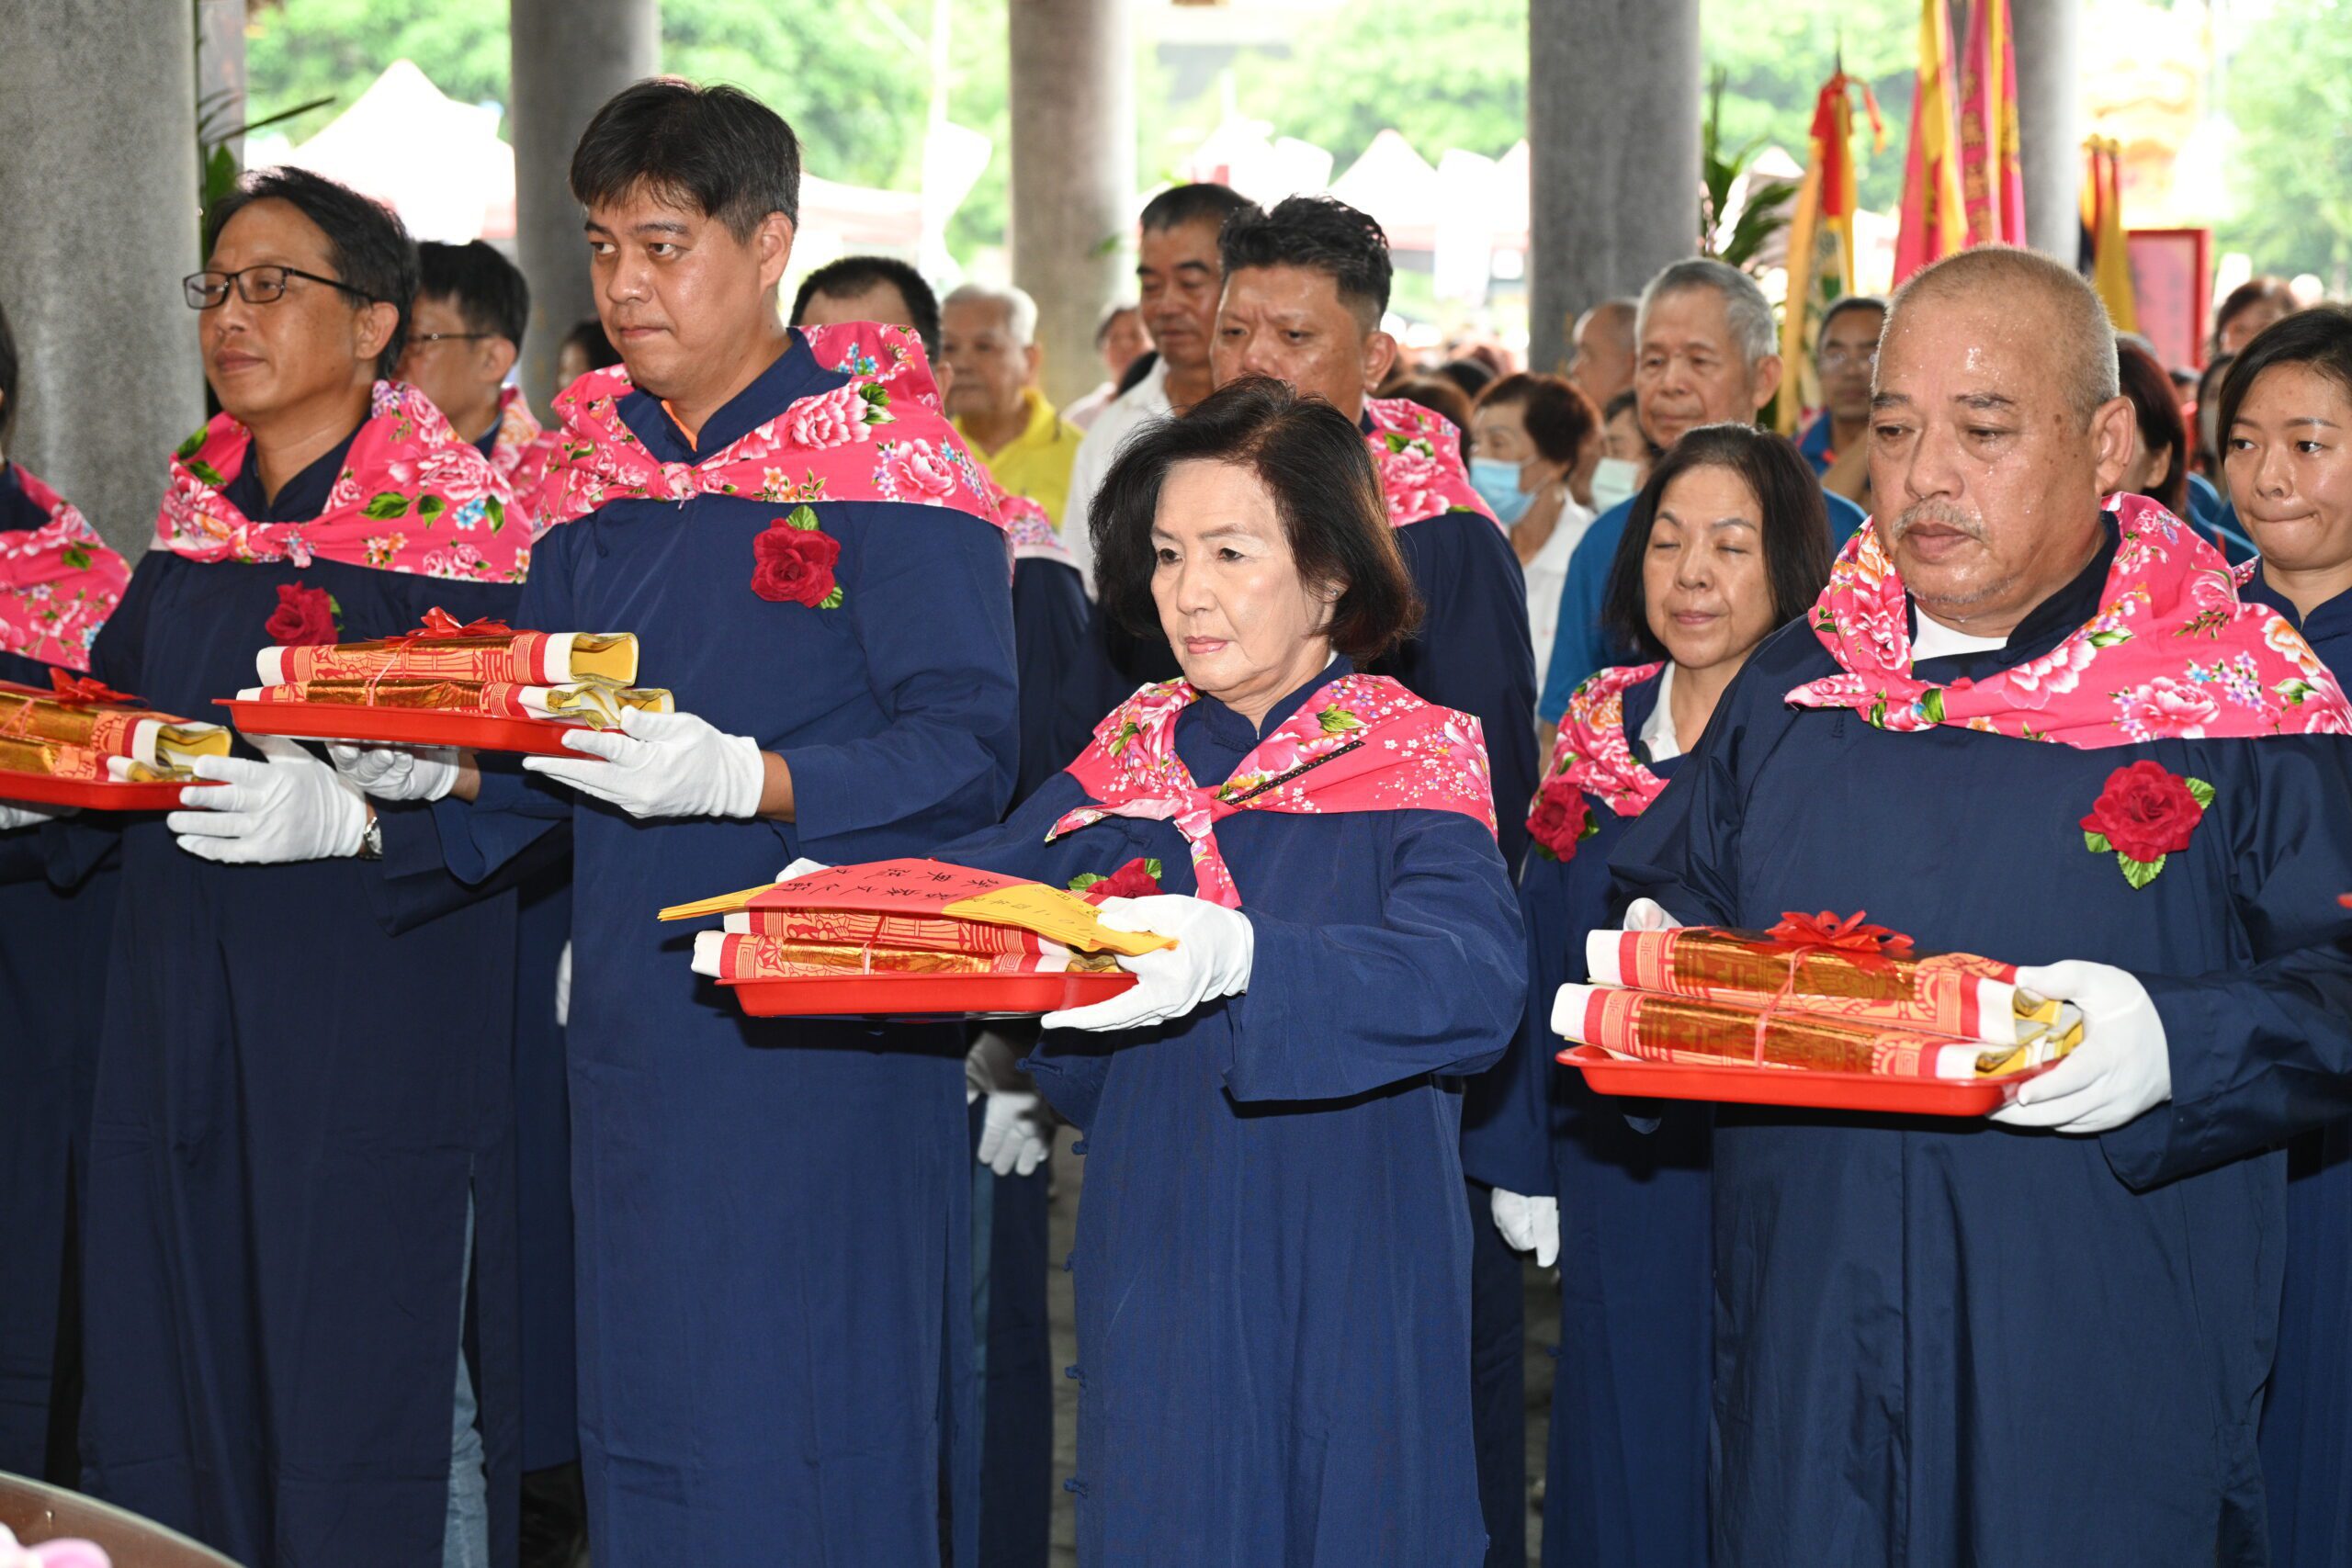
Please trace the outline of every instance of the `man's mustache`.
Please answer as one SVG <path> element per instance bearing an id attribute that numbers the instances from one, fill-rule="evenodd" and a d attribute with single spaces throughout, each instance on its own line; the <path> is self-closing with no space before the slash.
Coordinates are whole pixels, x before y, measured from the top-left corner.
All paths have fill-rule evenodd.
<path id="1" fill-rule="evenodd" d="M 1982 520 L 1950 502 L 1925 501 L 1907 508 L 1894 518 L 1889 529 L 1889 544 L 1898 544 L 1914 527 L 1923 525 L 1950 528 L 1981 543 L 1986 538 Z"/>

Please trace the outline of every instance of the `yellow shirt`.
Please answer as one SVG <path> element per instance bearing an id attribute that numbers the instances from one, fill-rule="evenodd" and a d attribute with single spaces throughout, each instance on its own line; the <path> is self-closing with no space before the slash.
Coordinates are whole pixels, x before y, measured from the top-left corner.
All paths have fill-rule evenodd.
<path id="1" fill-rule="evenodd" d="M 993 454 L 981 451 L 978 443 L 971 439 L 960 418 L 954 422 L 959 434 L 964 434 L 973 452 L 1002 489 L 1038 502 L 1058 530 L 1066 509 L 1072 465 L 1084 433 L 1062 419 L 1036 388 L 1029 388 L 1022 394 L 1028 417 L 1019 435 Z"/>

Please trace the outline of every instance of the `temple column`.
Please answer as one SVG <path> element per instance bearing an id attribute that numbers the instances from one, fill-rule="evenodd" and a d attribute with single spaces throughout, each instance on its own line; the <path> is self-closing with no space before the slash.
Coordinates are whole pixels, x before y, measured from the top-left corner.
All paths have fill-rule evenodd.
<path id="1" fill-rule="evenodd" d="M 1530 0 L 1529 138 L 1531 153 L 1530 367 L 1542 371 L 1565 370 L 1569 330 L 1577 314 L 1606 298 L 1634 294 L 1665 264 L 1695 254 L 1700 218 L 1702 89 L 1699 0 Z"/>
<path id="2" fill-rule="evenodd" d="M 2079 200 L 2084 171 L 2081 77 L 2084 0 L 2011 0 L 2018 85 L 2019 137 L 2029 243 L 2072 265 L 2077 259 L 2080 237 Z"/>
<path id="3" fill-rule="evenodd" d="M 17 418 L 7 452 L 80 507 L 107 540 L 135 558 L 152 533 L 169 453 L 203 418 L 196 315 L 186 307 L 179 279 L 199 267 L 193 18 L 189 6 L 141 0 L 46 0 L 10 8 L 0 60 L 0 303 L 10 318 L 20 363 Z"/>
<path id="4" fill-rule="evenodd" d="M 659 71 L 661 35 L 660 0 L 511 0 L 510 134 L 515 151 L 517 258 L 530 288 L 531 309 L 519 374 L 520 384 L 536 409 L 545 414 L 554 393 L 554 366 L 561 338 L 575 321 L 595 313 L 579 206 L 570 195 L 569 168 L 577 140 L 597 109 L 621 89 Z"/>
<path id="5" fill-rule="evenodd" d="M 1063 406 L 1100 383 L 1091 338 L 1101 313 L 1112 300 L 1132 292 L 1136 126 L 1127 0 L 1010 0 L 1011 235 L 1013 279 L 1037 300 L 1045 395 Z"/>

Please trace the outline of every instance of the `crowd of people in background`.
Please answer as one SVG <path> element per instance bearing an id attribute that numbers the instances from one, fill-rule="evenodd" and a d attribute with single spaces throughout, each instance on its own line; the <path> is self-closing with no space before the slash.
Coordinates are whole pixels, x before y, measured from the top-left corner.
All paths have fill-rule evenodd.
<path id="1" fill-rule="evenodd" d="M 1558 1357 L 1539 1498 L 1546 1564 L 2323 1563 L 2352 1561 L 2352 716 L 2331 665 L 2352 655 L 2352 313 L 2257 277 L 2221 301 L 2204 366 L 2166 366 L 2057 262 L 1989 246 L 1826 310 L 1799 367 L 1754 276 L 1695 255 L 1577 313 L 1558 368 L 1467 337 L 1416 356 L 1394 336 L 1387 236 L 1341 201 L 1174 185 L 1139 210 L 1135 285 L 1084 344 L 1045 343 L 1028 294 L 860 254 L 795 271 L 800 149 L 782 118 L 740 92 L 652 79 L 599 109 L 570 169 L 598 313 L 565 334 L 545 420 L 515 387 L 529 290 L 493 246 L 413 244 L 393 214 L 315 174 L 262 171 L 207 217 L 206 264 L 182 284 L 219 415 L 156 465 L 160 512 L 135 562 L 17 462 L 0 467 L 0 676 L 209 716 L 288 648 L 404 636 L 428 619 L 634 636 L 672 707 L 572 736 L 566 757 L 241 739 L 166 815 L 0 807 L 0 1468 L 77 1485 L 261 1568 L 517 1564 L 1044 1564 L 1063 1490 L 1086 1564 L 1519 1564 L 1527 1560 L 1526 1268 L 1555 1270 Z M 1991 954 L 2086 1017 L 2085 1044 L 1985 1124 L 1609 1100 L 1555 1063 L 1554 998 L 1581 989 L 1591 932 L 1770 924 L 1786 909 L 1872 915 L 1932 949 Z M 653 912 L 727 887 L 916 855 L 1091 890 L 1106 927 L 1169 938 L 1114 999 L 1036 1019 L 744 1019 Z M 1055 1147 L 1085 1158 L 1074 1252 L 1047 1256 Z M 1079 1362 L 1051 1364 L 1047 1278 L 1074 1281 Z M 1079 1384 L 1076 1473 L 1055 1472 L 1054 1387 Z M 1057 409 L 1041 385 L 1047 358 L 1086 362 L 1093 389 Z M 1817 404 L 1788 436 L 1761 423 L 1802 372 Z M 0 316 L 0 443 L 24 393 Z"/>

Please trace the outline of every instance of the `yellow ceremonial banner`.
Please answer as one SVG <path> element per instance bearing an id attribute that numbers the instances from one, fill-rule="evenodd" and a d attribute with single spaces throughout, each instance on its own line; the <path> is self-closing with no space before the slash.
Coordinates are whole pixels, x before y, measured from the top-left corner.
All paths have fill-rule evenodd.
<path id="1" fill-rule="evenodd" d="M 2089 223 L 2092 249 L 2091 283 L 2107 307 L 2111 322 L 2117 332 L 2137 332 L 2136 292 L 2130 266 L 2126 232 L 2120 212 L 2120 141 L 2092 137 L 2086 144 L 2088 165 L 2084 203 Z"/>
<path id="2" fill-rule="evenodd" d="M 1041 884 L 1024 882 L 945 905 L 940 912 L 947 916 L 1024 929 L 1062 945 L 1086 952 L 1109 952 L 1131 957 L 1177 945 L 1173 939 L 1154 933 L 1121 931 L 1100 924 L 1097 908 L 1077 895 Z"/>
<path id="3" fill-rule="evenodd" d="M 738 912 L 749 908 L 752 899 L 781 884 L 770 883 L 731 893 L 719 895 L 684 904 L 665 908 L 659 912 L 658 919 L 662 921 L 674 921 L 707 918 Z"/>

